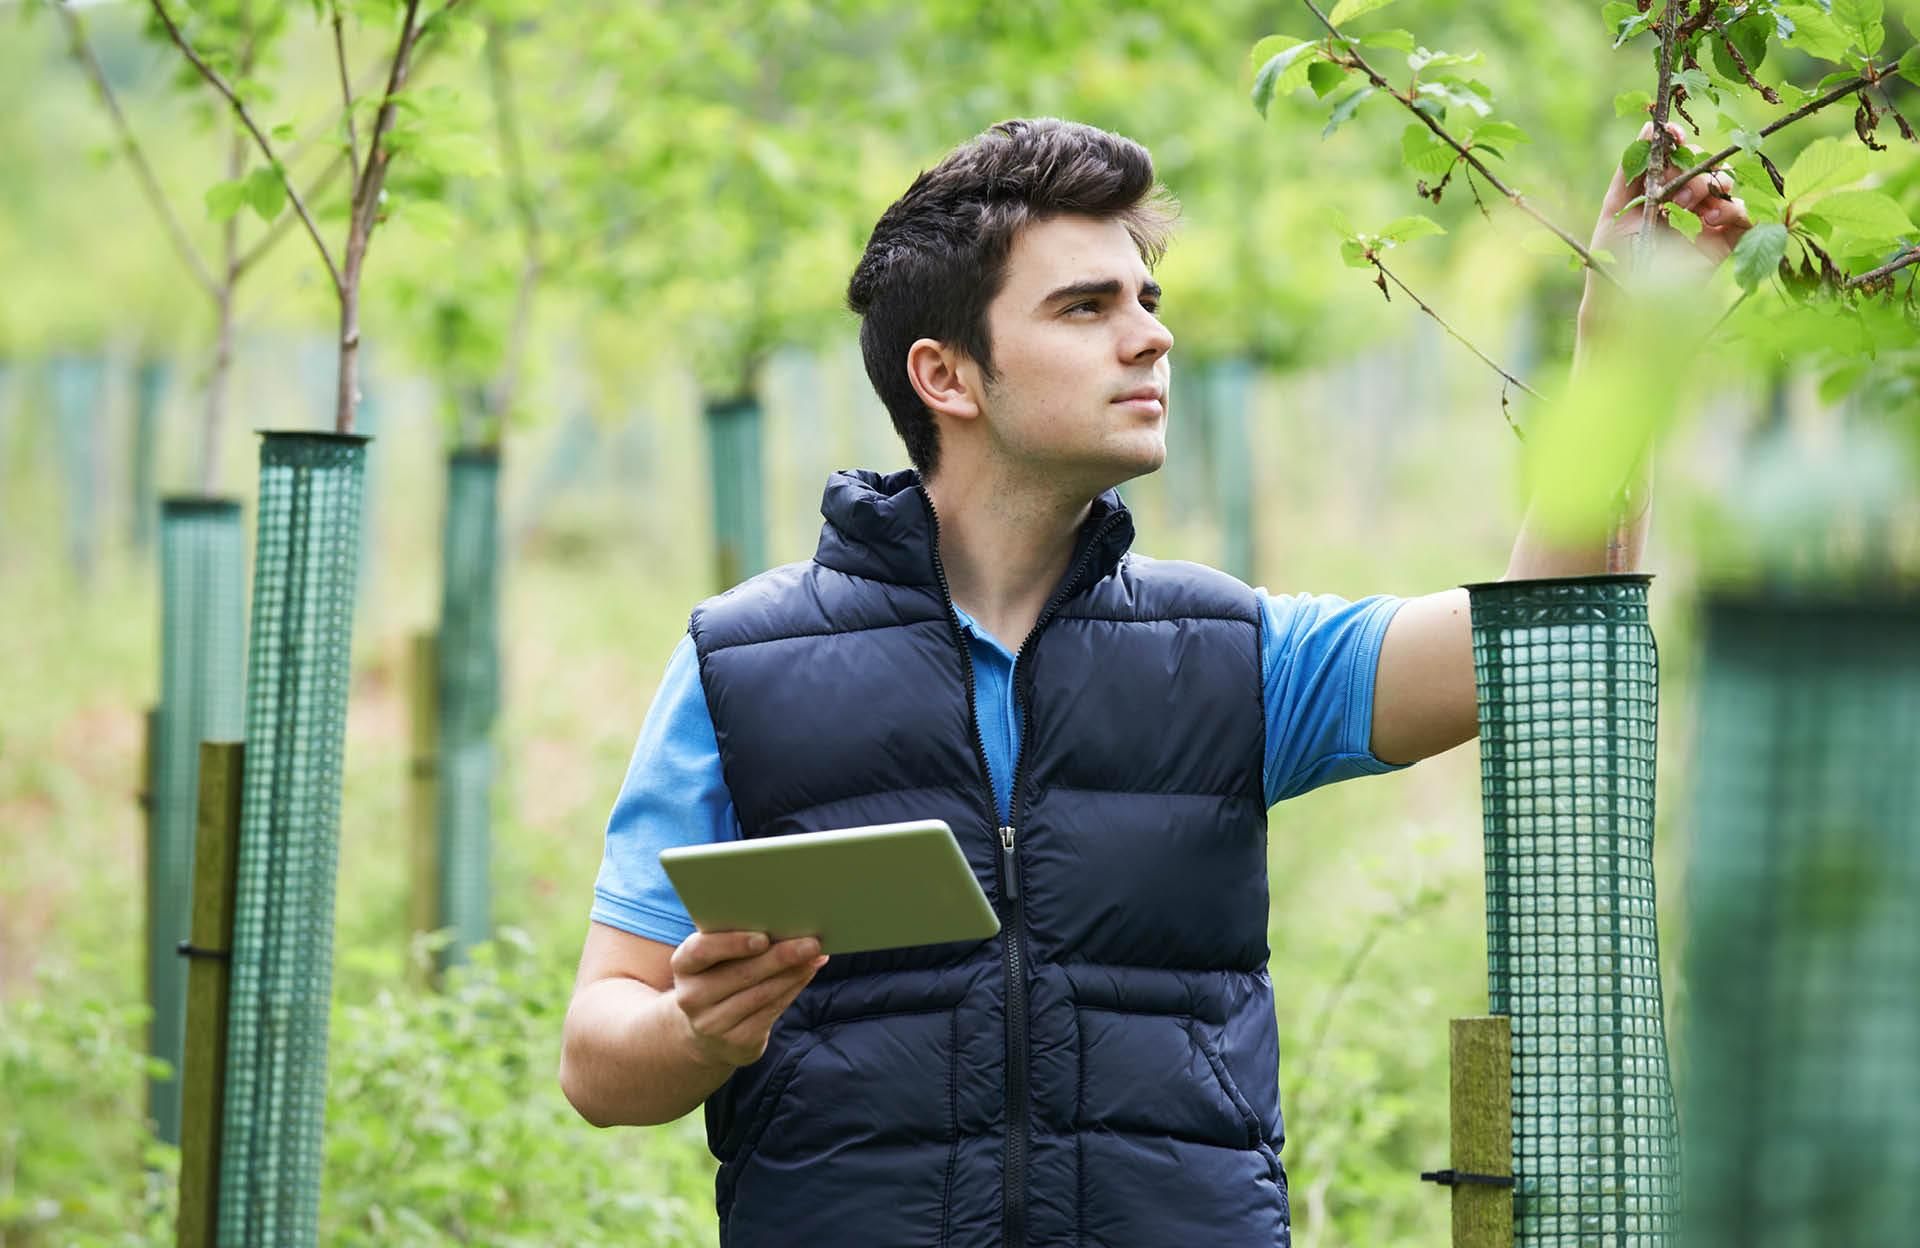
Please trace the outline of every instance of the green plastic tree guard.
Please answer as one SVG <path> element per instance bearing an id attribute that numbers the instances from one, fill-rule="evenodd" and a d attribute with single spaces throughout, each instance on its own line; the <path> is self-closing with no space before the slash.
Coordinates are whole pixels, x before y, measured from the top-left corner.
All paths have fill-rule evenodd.
<path id="1" fill-rule="evenodd" d="M 276 1248 L 316 1244 L 341 784 L 366 437 L 287 431 L 263 436 L 246 702 L 246 749 L 233 937 L 217 1240 L 223 1248 Z"/>
<path id="2" fill-rule="evenodd" d="M 439 759 L 437 858 L 439 926 L 452 929 L 452 941 L 442 950 L 442 967 L 464 961 L 470 947 L 491 937 L 490 830 L 494 766 L 493 729 L 500 701 L 499 618 L 499 453 L 492 448 L 466 448 L 450 454 L 443 538 L 443 589 L 438 653 Z"/>
<path id="3" fill-rule="evenodd" d="M 1687 872 L 1685 1151 L 1685 1241 L 1690 1248 L 1831 1248 L 1914 1243 L 1920 1229 L 1920 602 L 1721 597 L 1706 603 L 1693 827 Z"/>
<path id="4" fill-rule="evenodd" d="M 1672 1243 L 1677 1232 L 1678 1154 L 1661 991 L 1652 865 L 1658 656 L 1647 616 L 1647 575 L 1615 575 L 1469 585 L 1478 698 L 1485 847 L 1490 1012 L 1511 1018 L 1515 1244 L 1639 1248 Z"/>
<path id="5" fill-rule="evenodd" d="M 1165 486 L 1169 517 L 1177 523 L 1205 517 L 1213 511 L 1210 495 L 1213 470 L 1209 444 L 1211 436 L 1211 418 L 1208 400 L 1208 370 L 1205 365 L 1183 366 L 1176 363 L 1172 368 L 1166 433 L 1167 453 Z"/>
<path id="6" fill-rule="evenodd" d="M 160 504 L 160 698 L 156 717 L 148 853 L 148 944 L 152 1055 L 167 1062 L 175 1074 L 149 1081 L 149 1107 L 159 1139 L 177 1145 L 187 972 L 176 948 L 188 933 L 202 740 L 238 740 L 244 727 L 244 584 L 245 539 L 239 502 L 226 499 L 175 496 Z"/>
<path id="7" fill-rule="evenodd" d="M 1213 476 L 1222 536 L 1222 569 L 1250 584 L 1255 578 L 1253 459 L 1249 422 L 1253 368 L 1245 360 L 1228 360 L 1208 366 L 1205 379 L 1206 410 L 1210 425 Z"/>
<path id="8" fill-rule="evenodd" d="M 169 367 L 164 360 L 148 359 L 141 362 L 135 373 L 134 424 L 129 464 L 130 507 L 129 522 L 129 542 L 136 553 L 144 556 L 151 545 L 156 506 L 155 483 L 159 436 L 160 415 L 170 375 Z"/>
<path id="9" fill-rule="evenodd" d="M 65 487 L 70 564 L 83 585 L 92 581 L 98 550 L 98 492 L 102 433 L 100 421 L 105 369 L 101 358 L 94 355 L 63 355 L 49 361 L 49 387 L 54 408 L 62 479 Z"/>
<path id="10" fill-rule="evenodd" d="M 763 421 L 759 402 L 749 395 L 708 401 L 705 414 L 711 472 L 716 581 L 723 591 L 767 567 L 763 500 L 762 443 Z"/>

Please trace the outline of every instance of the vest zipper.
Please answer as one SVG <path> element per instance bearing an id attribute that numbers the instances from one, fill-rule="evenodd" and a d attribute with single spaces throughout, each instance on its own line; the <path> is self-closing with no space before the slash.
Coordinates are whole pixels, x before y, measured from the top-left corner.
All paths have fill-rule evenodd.
<path id="1" fill-rule="evenodd" d="M 1074 590 L 1099 543 L 1121 517 L 1118 511 L 1102 522 L 1056 592 L 1043 609 L 1015 656 L 1015 689 L 1024 716 L 1010 794 L 1008 824 L 999 825 L 1001 889 L 1010 913 L 1003 923 L 1008 1029 L 1006 1160 L 1003 1175 L 1003 1244 L 1008 1248 L 1025 1248 L 1028 1049 L 1028 1007 L 1022 939 L 1023 911 L 1019 887 L 1016 839 L 1027 753 L 1026 727 L 1031 721 L 1030 699 L 1021 693 L 1019 659 L 1026 656 L 1048 621 Z M 962 662 L 970 725 L 983 780 L 990 823 L 998 825 L 998 809 L 975 706 L 975 683 L 971 658 L 954 614 L 951 592 L 939 550 L 939 520 L 930 494 L 923 485 L 917 487 L 926 503 L 933 528 L 933 561 L 952 637 Z"/>

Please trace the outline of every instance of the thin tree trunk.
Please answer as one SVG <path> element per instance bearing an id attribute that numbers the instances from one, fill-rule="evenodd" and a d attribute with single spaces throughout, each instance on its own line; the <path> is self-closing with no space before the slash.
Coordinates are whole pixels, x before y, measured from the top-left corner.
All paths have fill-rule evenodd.
<path id="1" fill-rule="evenodd" d="M 234 303 L 241 268 L 238 247 L 238 212 L 227 219 L 222 236 L 223 262 L 215 298 L 216 322 L 215 349 L 207 386 L 205 421 L 199 484 L 202 495 L 212 496 L 218 486 L 224 430 L 226 425 L 233 355 Z M 236 181 L 243 173 L 248 151 L 248 135 L 234 122 L 228 156 L 227 179 Z M 250 38 L 242 50 L 242 73 L 250 72 L 253 62 L 253 46 Z M 242 6 L 241 17 L 244 24 L 250 20 L 250 6 Z"/>
<path id="2" fill-rule="evenodd" d="M 352 434 L 359 395 L 358 388 L 358 356 L 360 341 L 358 318 L 359 275 L 358 257 L 353 255 L 350 247 L 349 259 L 341 299 L 339 354 L 335 422 L 336 432 Z"/>

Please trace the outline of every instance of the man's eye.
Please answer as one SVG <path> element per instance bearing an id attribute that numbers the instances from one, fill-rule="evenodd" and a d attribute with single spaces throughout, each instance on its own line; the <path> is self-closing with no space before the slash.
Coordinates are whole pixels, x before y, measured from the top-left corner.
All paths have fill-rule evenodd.
<path id="1" fill-rule="evenodd" d="M 1143 301 L 1143 306 L 1153 315 L 1158 316 L 1160 311 L 1160 305 L 1158 301 Z"/>
<path id="2" fill-rule="evenodd" d="M 1097 311 L 1098 305 L 1092 301 L 1083 301 L 1067 307 L 1066 311 L 1070 313 L 1082 310 Z"/>

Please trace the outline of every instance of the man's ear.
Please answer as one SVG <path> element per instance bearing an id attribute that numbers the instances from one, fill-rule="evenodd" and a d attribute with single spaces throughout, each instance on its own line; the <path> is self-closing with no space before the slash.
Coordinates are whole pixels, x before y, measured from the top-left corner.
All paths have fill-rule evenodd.
<path id="1" fill-rule="evenodd" d="M 906 362 L 908 377 L 923 405 L 931 412 L 957 419 L 968 420 L 979 417 L 981 383 L 977 366 L 959 349 L 929 338 L 920 338 L 910 346 Z"/>

